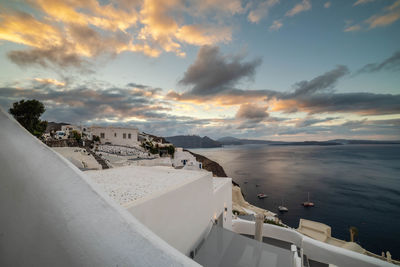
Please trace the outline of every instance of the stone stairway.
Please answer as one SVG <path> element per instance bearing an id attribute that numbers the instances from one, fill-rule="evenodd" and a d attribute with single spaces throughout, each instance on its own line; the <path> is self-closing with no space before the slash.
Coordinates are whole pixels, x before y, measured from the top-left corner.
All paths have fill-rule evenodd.
<path id="1" fill-rule="evenodd" d="M 89 147 L 86 147 L 86 149 L 96 160 L 102 167 L 102 169 L 108 169 L 110 168 L 103 158 L 98 155 L 92 151 Z"/>

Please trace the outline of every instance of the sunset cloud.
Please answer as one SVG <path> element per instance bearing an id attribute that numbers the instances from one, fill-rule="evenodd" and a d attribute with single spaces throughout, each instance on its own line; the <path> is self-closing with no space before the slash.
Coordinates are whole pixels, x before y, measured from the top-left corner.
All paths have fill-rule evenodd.
<path id="1" fill-rule="evenodd" d="M 396 21 L 400 19 L 400 0 L 396 0 L 392 5 L 386 7 L 382 13 L 380 14 L 374 15 L 365 21 L 368 25 L 369 23 L 369 28 L 372 29 L 378 27 L 382 27 L 390 25 Z"/>
<path id="2" fill-rule="evenodd" d="M 376 1 L 374 0 L 358 0 L 352 5 L 354 6 L 366 4 L 372 2 Z"/>
<path id="3" fill-rule="evenodd" d="M 242 104 L 236 114 L 236 118 L 241 119 L 245 119 L 250 120 L 254 122 L 259 122 L 269 116 L 268 111 L 267 113 L 268 108 L 267 106 L 263 106 L 250 104 Z"/>
<path id="4" fill-rule="evenodd" d="M 361 26 L 359 25 L 349 25 L 345 27 L 343 31 L 346 32 L 356 32 L 360 30 L 361 30 Z"/>
<path id="5" fill-rule="evenodd" d="M 295 83 L 292 91 L 284 92 L 272 90 L 244 90 L 236 88 L 238 81 L 250 75 L 254 75 L 256 64 L 237 62 L 231 65 L 228 59 L 221 55 L 216 47 L 203 47 L 196 60 L 186 71 L 180 83 L 194 86 L 183 94 L 171 91 L 166 95 L 167 99 L 198 104 L 213 102 L 218 105 L 233 105 L 240 106 L 235 118 L 245 118 L 249 118 L 256 114 L 262 116 L 272 112 L 320 114 L 331 113 L 353 113 L 361 116 L 372 115 L 400 114 L 400 95 L 367 93 L 338 93 L 334 91 L 338 81 L 350 73 L 349 69 L 345 65 L 340 65 L 310 80 L 305 80 Z M 370 70 L 396 66 L 397 53 L 390 58 L 379 64 L 371 65 Z M 268 106 L 268 110 L 264 107 Z"/>
<path id="6" fill-rule="evenodd" d="M 107 87 L 99 89 L 96 84 L 84 86 L 79 85 L 60 89 L 59 82 L 49 79 L 34 79 L 40 84 L 34 85 L 27 85 L 17 89 L 14 87 L 6 87 L 0 88 L 0 98 L 6 99 L 10 103 L 22 98 L 27 99 L 36 99 L 44 103 L 48 111 L 47 118 L 51 120 L 60 120 L 70 122 L 88 121 L 99 119 L 103 120 L 108 119 L 116 119 L 124 122 L 127 118 L 146 119 L 164 119 L 169 116 L 165 112 L 171 109 L 169 105 L 158 98 L 159 90 L 149 87 L 142 88 L 136 87 Z"/>
<path id="7" fill-rule="evenodd" d="M 28 48 L 9 52 L 9 59 L 21 66 L 27 66 L 34 64 L 46 67 L 53 65 L 60 67 L 81 67 L 94 58 L 104 55 L 115 55 L 126 51 L 142 53 L 151 57 L 157 57 L 164 52 L 171 52 L 184 57 L 186 53 L 182 49 L 182 44 L 187 44 L 199 46 L 231 41 L 232 30 L 229 26 L 217 21 L 213 23 L 209 21 L 203 23 L 201 17 L 205 14 L 211 12 L 234 14 L 243 11 L 240 1 L 205 1 L 200 4 L 178 0 L 169 0 L 165 1 L 153 0 L 135 1 L 129 4 L 125 1 L 117 0 L 104 4 L 94 0 L 79 1 L 75 0 L 33 0 L 26 3 L 36 10 L 35 16 L 16 10 L 10 10 L 0 13 L 0 39 L 24 45 Z M 185 15 L 197 16 L 200 23 L 193 24 L 185 22 Z"/>
<path id="8" fill-rule="evenodd" d="M 248 20 L 253 23 L 258 23 L 260 20 L 268 15 L 270 9 L 281 1 L 277 0 L 265 0 L 267 1 L 262 1 L 254 4 L 248 15 Z"/>
<path id="9" fill-rule="evenodd" d="M 255 69 L 261 64 L 261 59 L 256 59 L 245 63 L 240 56 L 235 56 L 230 58 L 221 54 L 218 47 L 210 46 L 203 46 L 199 51 L 198 55 L 194 63 L 188 67 L 183 78 L 178 82 L 183 85 L 193 86 L 188 93 L 194 95 L 206 95 L 215 94 L 230 89 L 238 82 L 243 79 L 251 79 L 255 73 Z"/>
<path id="10" fill-rule="evenodd" d="M 65 82 L 59 81 L 55 79 L 45 78 L 34 78 L 34 80 L 40 83 L 45 84 L 50 84 L 61 87 L 65 86 L 66 84 Z"/>
<path id="11" fill-rule="evenodd" d="M 396 51 L 393 55 L 379 63 L 371 63 L 366 65 L 359 70 L 358 73 L 369 73 L 376 72 L 384 70 L 395 71 L 400 71 L 400 51 Z"/>
<path id="12" fill-rule="evenodd" d="M 302 0 L 302 2 L 298 4 L 297 4 L 290 10 L 286 13 L 286 17 L 287 16 L 291 17 L 302 12 L 304 12 L 310 10 L 312 6 L 310 0 Z"/>
<path id="13" fill-rule="evenodd" d="M 284 24 L 280 21 L 282 20 L 275 20 L 271 26 L 268 28 L 272 31 L 276 31 L 280 29 L 283 25 Z"/>

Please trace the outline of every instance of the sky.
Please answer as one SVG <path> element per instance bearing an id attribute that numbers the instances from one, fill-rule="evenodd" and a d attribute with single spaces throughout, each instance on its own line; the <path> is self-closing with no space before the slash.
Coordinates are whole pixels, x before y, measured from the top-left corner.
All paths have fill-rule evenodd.
<path id="1" fill-rule="evenodd" d="M 134 126 L 145 132 L 161 136 L 188 135 L 208 136 L 215 139 L 226 136 L 253 139 L 296 141 L 342 139 L 367 139 L 400 140 L 400 0 L 201 0 L 26 0 L 0 1 L 0 106 L 7 111 L 14 102 L 24 99 L 37 99 L 44 103 L 46 110 L 42 118 L 49 121 L 86 125 L 103 125 Z"/>

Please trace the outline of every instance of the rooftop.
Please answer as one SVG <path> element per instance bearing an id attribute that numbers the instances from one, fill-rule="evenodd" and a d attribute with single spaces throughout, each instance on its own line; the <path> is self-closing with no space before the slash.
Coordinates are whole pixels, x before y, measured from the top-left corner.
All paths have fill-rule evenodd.
<path id="1" fill-rule="evenodd" d="M 115 168 L 98 171 L 89 171 L 85 172 L 93 181 L 100 185 L 105 192 L 123 206 L 127 205 L 137 200 L 153 194 L 159 193 L 177 187 L 206 175 L 210 175 L 209 173 L 197 171 L 180 170 L 176 170 L 170 167 L 164 167 L 160 166 L 154 167 L 132 166 L 124 166 L 126 167 Z"/>

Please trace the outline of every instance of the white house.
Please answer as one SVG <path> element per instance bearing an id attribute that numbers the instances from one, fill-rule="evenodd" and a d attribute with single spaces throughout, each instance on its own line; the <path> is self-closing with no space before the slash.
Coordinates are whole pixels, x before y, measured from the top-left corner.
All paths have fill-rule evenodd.
<path id="1" fill-rule="evenodd" d="M 72 131 L 75 131 L 82 135 L 82 138 L 92 140 L 92 135 L 89 128 L 85 126 L 67 125 L 62 125 L 61 127 L 61 131 L 57 131 L 59 132 L 63 132 L 64 133 L 64 137 L 61 139 L 65 139 L 67 138 L 71 135 Z"/>
<path id="2" fill-rule="evenodd" d="M 129 146 L 138 146 L 138 129 L 133 127 L 127 128 L 129 127 L 109 127 L 95 126 L 91 126 L 90 129 L 91 134 L 99 137 L 102 144 L 110 143 L 114 145 Z"/>
<path id="3" fill-rule="evenodd" d="M 176 167 L 183 167 L 184 169 L 191 170 L 197 170 L 202 169 L 202 163 L 197 161 L 195 157 L 190 153 L 186 151 L 183 151 L 183 149 L 178 147 L 175 152 L 173 160 L 173 166 Z"/>

